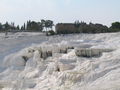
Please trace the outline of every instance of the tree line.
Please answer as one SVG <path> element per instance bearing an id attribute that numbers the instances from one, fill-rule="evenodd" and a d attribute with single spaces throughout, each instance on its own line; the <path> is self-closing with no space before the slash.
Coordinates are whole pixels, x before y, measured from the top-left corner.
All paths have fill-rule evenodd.
<path id="1" fill-rule="evenodd" d="M 45 20 L 43 19 L 39 21 L 38 22 L 29 20 L 21 26 L 19 25 L 15 25 L 15 23 L 13 22 L 9 23 L 7 22 L 4 24 L 0 23 L 0 31 L 15 31 L 13 30 L 22 31 L 40 31 L 38 32 L 46 31 L 51 34 L 53 35 L 54 34 L 63 34 L 78 33 L 99 33 L 114 32 L 119 32 L 120 30 L 120 22 L 113 22 L 110 27 L 106 26 L 102 24 L 94 24 L 90 22 L 88 25 L 87 23 L 82 21 L 80 23 L 79 20 L 76 21 L 70 25 L 69 22 L 67 26 L 65 23 L 61 24 L 57 24 L 56 27 L 56 32 L 53 31 L 54 22 L 51 20 Z"/>
<path id="2" fill-rule="evenodd" d="M 119 32 L 120 30 L 120 22 L 113 22 L 110 27 L 108 27 L 102 24 L 94 24 L 90 22 L 89 24 L 86 23 L 82 21 L 81 22 L 77 21 L 75 21 L 75 23 L 70 24 L 72 23 L 65 23 L 67 24 L 61 23 L 57 24 L 56 26 L 56 30 L 58 34 L 63 34 L 78 33 L 99 33 L 114 32 Z"/>
<path id="3" fill-rule="evenodd" d="M 40 31 L 40 32 L 44 30 L 49 31 L 47 30 L 52 30 L 52 28 L 54 25 L 53 21 L 51 20 L 42 20 L 44 19 L 40 20 L 39 22 L 29 20 L 21 26 L 19 25 L 15 25 L 15 23 L 13 22 L 9 23 L 7 22 L 4 24 L 0 23 L 0 31 L 15 31 L 13 30 L 22 31 Z"/>

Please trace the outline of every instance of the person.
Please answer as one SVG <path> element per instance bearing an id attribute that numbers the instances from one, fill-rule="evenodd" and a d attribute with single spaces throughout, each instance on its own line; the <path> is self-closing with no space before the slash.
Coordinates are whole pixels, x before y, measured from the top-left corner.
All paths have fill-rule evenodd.
<path id="1" fill-rule="evenodd" d="M 9 37 L 7 36 L 8 34 L 7 30 L 6 32 L 5 30 L 5 38 Z"/>

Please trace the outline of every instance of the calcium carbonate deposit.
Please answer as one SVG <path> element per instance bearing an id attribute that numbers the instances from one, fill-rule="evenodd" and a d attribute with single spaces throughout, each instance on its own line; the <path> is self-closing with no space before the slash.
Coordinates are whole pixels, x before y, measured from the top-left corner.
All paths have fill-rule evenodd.
<path id="1" fill-rule="evenodd" d="M 116 33 L 94 34 L 84 34 L 64 35 L 58 36 L 60 35 L 51 36 L 47 37 L 41 34 L 37 33 L 32 34 L 26 32 L 26 34 L 22 33 L 18 33 L 10 34 L 9 33 L 8 38 L 4 38 L 4 34 L 0 36 L 0 51 L 0 56 L 1 62 L 0 66 L 1 70 L 0 75 L 0 90 L 120 90 L 120 33 Z"/>

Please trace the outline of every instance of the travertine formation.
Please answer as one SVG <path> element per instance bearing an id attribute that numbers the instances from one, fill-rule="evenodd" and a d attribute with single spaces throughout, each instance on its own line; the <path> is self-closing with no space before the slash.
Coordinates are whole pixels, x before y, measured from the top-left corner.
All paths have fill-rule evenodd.
<path id="1" fill-rule="evenodd" d="M 91 34 L 83 35 L 85 34 L 75 35 L 57 36 L 49 37 L 49 40 L 44 43 L 39 44 L 37 45 L 33 45 L 29 47 L 27 47 L 17 52 L 13 53 L 9 55 L 6 55 L 2 63 L 3 67 L 0 73 L 0 89 L 3 90 L 120 90 L 120 45 L 119 47 L 120 41 L 120 33 L 113 33 L 109 34 Z"/>

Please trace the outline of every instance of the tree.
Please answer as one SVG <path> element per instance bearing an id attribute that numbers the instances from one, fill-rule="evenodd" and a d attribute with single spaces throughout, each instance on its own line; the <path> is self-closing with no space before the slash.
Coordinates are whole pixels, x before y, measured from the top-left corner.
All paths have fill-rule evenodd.
<path id="1" fill-rule="evenodd" d="M 11 22 L 10 26 L 9 24 L 9 29 L 13 30 L 16 29 L 15 23 L 13 22 Z"/>
<path id="2" fill-rule="evenodd" d="M 46 30 L 50 28 L 52 30 L 53 25 L 54 25 L 52 20 L 43 20 L 42 18 L 41 23 L 42 27 L 47 29 L 45 30 L 48 31 Z"/>
<path id="3" fill-rule="evenodd" d="M 116 22 L 112 23 L 112 24 L 111 28 L 116 29 L 120 29 L 120 22 Z"/>
<path id="4" fill-rule="evenodd" d="M 39 27 L 39 31 L 42 31 L 43 29 L 42 24 L 43 23 L 39 22 L 37 23 Z"/>
<path id="5" fill-rule="evenodd" d="M 32 21 L 31 24 L 31 30 L 39 30 L 39 28 L 38 24 L 34 21 Z"/>
<path id="6" fill-rule="evenodd" d="M 26 29 L 29 30 L 30 30 L 31 25 L 31 21 L 29 21 L 31 20 L 27 21 Z"/>
<path id="7" fill-rule="evenodd" d="M 20 28 L 18 24 L 16 28 L 18 29 L 16 30 L 20 30 Z"/>
<path id="8" fill-rule="evenodd" d="M 46 28 L 50 28 L 52 30 L 53 25 L 53 21 L 49 20 L 46 20 L 45 22 L 45 26 Z"/>
<path id="9" fill-rule="evenodd" d="M 75 27 L 79 28 L 80 24 L 79 20 L 76 20 L 74 24 L 75 26 Z"/>
<path id="10" fill-rule="evenodd" d="M 79 23 L 79 21 L 74 22 L 76 23 L 61 23 L 56 25 L 56 29 L 58 34 L 63 34 L 78 33 L 104 33 L 109 31 L 109 28 L 107 26 L 100 24 L 96 24 L 90 23 L 88 24 L 84 22 L 83 21 Z"/>
<path id="11" fill-rule="evenodd" d="M 43 18 L 41 21 L 41 24 L 44 30 L 45 27 L 47 32 L 46 24 L 45 26 L 46 22 Z"/>
<path id="12" fill-rule="evenodd" d="M 6 30 L 10 29 L 10 26 L 7 21 L 4 25 L 5 29 Z"/>
<path id="13" fill-rule="evenodd" d="M 120 22 L 113 22 L 110 28 L 109 27 L 110 30 L 108 31 L 112 32 L 116 32 L 120 31 Z"/>
<path id="14" fill-rule="evenodd" d="M 21 26 L 21 30 L 24 30 L 24 28 L 25 27 Z"/>
<path id="15" fill-rule="evenodd" d="M 23 29 L 26 30 L 26 24 L 24 22 Z"/>
<path id="16" fill-rule="evenodd" d="M 26 28 L 27 30 L 31 31 L 35 30 L 33 31 L 42 31 L 43 29 L 42 23 L 40 22 L 32 21 L 28 20 L 30 21 L 27 21 Z"/>
<path id="17" fill-rule="evenodd" d="M 2 24 L 0 22 L 0 30 L 2 30 Z"/>

